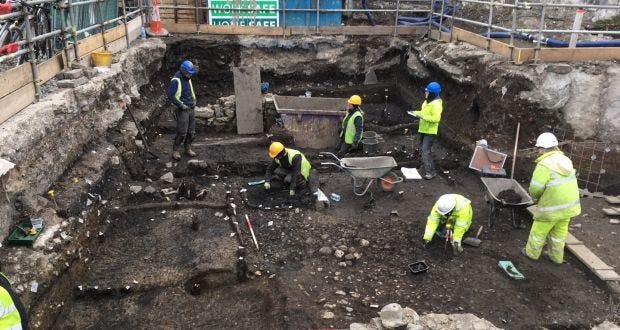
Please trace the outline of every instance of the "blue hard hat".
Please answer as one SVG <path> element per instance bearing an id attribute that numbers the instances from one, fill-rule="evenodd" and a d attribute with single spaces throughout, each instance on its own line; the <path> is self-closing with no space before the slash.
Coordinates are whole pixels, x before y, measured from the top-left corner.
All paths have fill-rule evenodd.
<path id="1" fill-rule="evenodd" d="M 193 75 L 196 73 L 192 62 L 188 60 L 184 60 L 181 65 L 180 68 L 182 70 L 186 72 L 191 75 Z"/>
<path id="2" fill-rule="evenodd" d="M 435 82 L 431 82 L 426 86 L 425 91 L 430 93 L 439 94 L 441 91 L 441 87 L 439 83 Z"/>

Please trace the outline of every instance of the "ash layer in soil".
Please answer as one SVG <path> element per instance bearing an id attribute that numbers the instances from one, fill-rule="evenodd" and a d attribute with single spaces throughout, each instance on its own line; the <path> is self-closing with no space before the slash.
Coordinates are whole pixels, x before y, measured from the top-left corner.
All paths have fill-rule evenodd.
<path id="1" fill-rule="evenodd" d="M 506 203 L 511 204 L 516 204 L 521 202 L 522 201 L 522 197 L 515 191 L 511 189 L 506 189 L 508 190 L 501 191 L 498 195 L 498 199 L 502 200 Z"/>

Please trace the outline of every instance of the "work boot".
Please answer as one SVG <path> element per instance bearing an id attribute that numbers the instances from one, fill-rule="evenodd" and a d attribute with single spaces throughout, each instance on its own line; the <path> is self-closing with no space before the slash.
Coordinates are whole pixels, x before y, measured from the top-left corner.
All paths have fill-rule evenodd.
<path id="1" fill-rule="evenodd" d="M 189 156 L 190 157 L 194 157 L 198 155 L 190 148 L 192 147 L 186 147 L 185 150 L 185 154 Z"/>
<path id="2" fill-rule="evenodd" d="M 175 149 L 174 151 L 173 149 L 172 157 L 174 160 L 179 161 L 181 158 L 180 152 L 179 151 Z"/>

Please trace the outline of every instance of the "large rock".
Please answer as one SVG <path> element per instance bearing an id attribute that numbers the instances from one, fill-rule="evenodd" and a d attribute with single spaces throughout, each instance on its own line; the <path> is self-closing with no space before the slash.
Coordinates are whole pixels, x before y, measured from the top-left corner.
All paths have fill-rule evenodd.
<path id="1" fill-rule="evenodd" d="M 432 313 L 421 316 L 419 323 L 426 329 L 436 329 L 453 330 L 468 329 L 491 330 L 502 329 L 496 327 L 488 321 L 479 318 L 472 314 L 436 314 Z"/>
<path id="2" fill-rule="evenodd" d="M 379 313 L 381 320 L 382 325 L 387 329 L 395 329 L 403 327 L 407 324 L 404 317 L 403 308 L 399 304 L 395 303 L 391 303 L 383 307 Z"/>

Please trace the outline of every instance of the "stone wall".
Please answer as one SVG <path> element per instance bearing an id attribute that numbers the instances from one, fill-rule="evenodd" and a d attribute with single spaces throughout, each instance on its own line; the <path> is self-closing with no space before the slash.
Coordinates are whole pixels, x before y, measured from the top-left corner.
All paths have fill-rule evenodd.
<path id="1" fill-rule="evenodd" d="M 124 114 L 123 110 L 126 104 L 131 102 L 131 98 L 139 95 L 138 91 L 141 86 L 147 84 L 151 75 L 159 70 L 166 48 L 163 42 L 156 38 L 143 41 L 135 41 L 130 49 L 118 55 L 110 70 L 93 77 L 85 84 L 72 88 L 59 89 L 43 98 L 40 102 L 31 105 L 14 116 L 0 126 L 0 157 L 16 164 L 15 168 L 4 177 L 9 203 L 5 197 L 0 200 L 0 235 L 6 237 L 17 215 L 12 202 L 16 200 L 33 200 L 32 196 L 43 195 L 55 180 L 76 161 L 91 141 L 100 137 L 111 127 L 115 126 Z"/>

